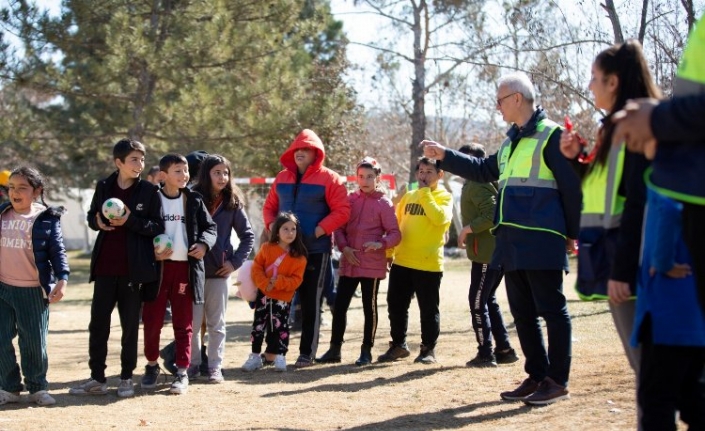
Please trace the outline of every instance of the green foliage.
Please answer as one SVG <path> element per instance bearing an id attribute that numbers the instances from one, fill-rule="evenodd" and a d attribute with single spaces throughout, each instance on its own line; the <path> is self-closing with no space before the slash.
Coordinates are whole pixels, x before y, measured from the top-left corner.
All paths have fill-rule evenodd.
<path id="1" fill-rule="evenodd" d="M 342 24 L 332 19 L 328 2 L 296 0 L 166 0 L 158 2 L 64 0 L 60 17 L 41 15 L 25 1 L 16 1 L 3 11 L 5 25 L 15 29 L 22 39 L 25 57 L 10 70 L 14 80 L 5 82 L 5 87 L 27 88 L 46 96 L 50 103 L 31 105 L 31 122 L 41 128 L 35 133 L 43 136 L 49 151 L 43 164 L 53 165 L 53 172 L 71 185 L 86 187 L 111 169 L 110 151 L 114 142 L 126 135 L 144 142 L 148 149 L 148 167 L 167 151 L 186 153 L 199 149 L 223 154 L 234 162 L 236 176 L 273 174 L 280 169 L 278 157 L 301 128 L 308 127 L 319 133 L 328 147 L 332 163 L 344 164 L 346 153 L 341 136 L 362 130 L 354 117 L 359 115 L 353 93 L 340 78 L 347 68 L 344 58 L 345 42 L 341 35 Z"/>

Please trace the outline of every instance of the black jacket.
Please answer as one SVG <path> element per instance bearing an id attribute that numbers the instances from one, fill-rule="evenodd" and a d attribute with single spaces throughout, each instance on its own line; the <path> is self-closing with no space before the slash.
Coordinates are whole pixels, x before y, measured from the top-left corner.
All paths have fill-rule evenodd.
<path id="1" fill-rule="evenodd" d="M 127 241 L 128 265 L 130 282 L 136 284 L 141 290 L 146 283 L 155 286 L 159 278 L 152 241 L 155 236 L 164 232 L 164 225 L 161 214 L 161 203 L 156 186 L 145 180 L 138 180 L 130 201 L 125 203 L 131 212 L 126 222 L 123 226 L 128 229 Z M 110 193 L 117 179 L 117 171 L 108 177 L 98 182 L 87 215 L 87 220 L 90 228 L 99 232 L 93 248 L 89 281 L 95 281 L 95 267 L 105 232 L 99 229 L 96 219 L 96 214 L 100 214 L 103 202 L 111 197 Z"/>
<path id="2" fill-rule="evenodd" d="M 206 245 L 208 251 L 215 245 L 217 236 L 217 225 L 212 219 L 206 207 L 200 194 L 187 188 L 179 190 L 186 198 L 185 218 L 186 236 L 189 248 L 198 242 Z M 188 257 L 189 269 L 189 282 L 192 287 L 195 304 L 204 304 L 205 275 L 205 265 L 203 259 L 196 259 L 190 256 Z M 160 284 L 163 265 L 160 265 Z"/>

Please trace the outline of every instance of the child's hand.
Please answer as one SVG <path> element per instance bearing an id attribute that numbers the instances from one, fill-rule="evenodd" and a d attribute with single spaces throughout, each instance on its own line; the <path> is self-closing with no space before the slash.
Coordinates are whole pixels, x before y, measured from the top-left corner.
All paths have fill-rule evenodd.
<path id="1" fill-rule="evenodd" d="M 469 225 L 464 227 L 463 227 L 458 235 L 458 247 L 464 248 L 466 244 L 465 245 L 465 240 L 468 234 L 473 233 L 472 229 Z"/>
<path id="2" fill-rule="evenodd" d="M 116 228 L 107 225 L 103 222 L 101 217 L 99 213 L 96 213 L 96 222 L 99 228 L 100 229 L 106 231 L 111 231 L 115 229 Z"/>
<path id="3" fill-rule="evenodd" d="M 691 267 L 687 264 L 683 264 L 675 263 L 673 267 L 669 271 L 664 274 L 671 278 L 684 278 L 691 275 L 692 271 Z M 652 266 L 649 270 L 649 274 L 653 277 L 658 271 Z"/>
<path id="4" fill-rule="evenodd" d="M 358 266 L 360 262 L 359 261 L 355 254 L 355 252 L 359 251 L 359 250 L 351 248 L 352 247 L 345 247 L 343 250 L 343 255 L 348 262 L 352 265 L 354 266 Z"/>
<path id="5" fill-rule="evenodd" d="M 190 247 L 188 254 L 188 256 L 194 257 L 194 258 L 199 260 L 202 259 L 205 254 L 207 250 L 205 245 L 201 243 L 196 243 Z"/>
<path id="6" fill-rule="evenodd" d="M 393 262 L 394 259 L 392 257 L 388 257 L 387 260 L 387 272 L 389 272 L 392 266 Z"/>
<path id="7" fill-rule="evenodd" d="M 169 247 L 167 247 L 160 253 L 157 252 L 156 248 L 154 249 L 155 255 L 155 260 L 160 261 L 168 259 L 173 253 L 173 249 Z"/>
<path id="8" fill-rule="evenodd" d="M 231 273 L 235 271 L 234 267 L 230 261 L 225 261 L 223 265 L 217 270 L 216 275 L 221 276 L 219 277 L 227 278 Z"/>
<path id="9" fill-rule="evenodd" d="M 364 250 L 364 252 L 368 252 L 375 251 L 382 249 L 383 245 L 381 242 L 375 242 L 371 241 L 363 244 Z"/>
<path id="10" fill-rule="evenodd" d="M 48 303 L 54 303 L 58 302 L 63 298 L 66 285 L 67 285 L 67 281 L 62 279 L 57 282 L 55 286 L 49 294 L 48 297 Z"/>
<path id="11" fill-rule="evenodd" d="M 125 224 L 131 212 L 130 211 L 128 207 L 125 207 L 125 213 L 122 217 L 111 219 L 110 220 L 110 225 L 114 227 L 117 226 L 121 226 Z"/>
<path id="12" fill-rule="evenodd" d="M 271 278 L 265 290 L 268 292 L 272 290 L 273 289 L 276 282 L 277 277 L 275 276 Z"/>

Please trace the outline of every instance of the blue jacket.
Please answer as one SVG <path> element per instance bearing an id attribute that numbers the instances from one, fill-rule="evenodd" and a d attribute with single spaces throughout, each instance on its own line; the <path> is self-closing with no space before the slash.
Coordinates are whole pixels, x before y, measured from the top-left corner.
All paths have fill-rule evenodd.
<path id="1" fill-rule="evenodd" d="M 206 278 L 219 277 L 214 274 L 219 270 L 226 260 L 230 261 L 235 270 L 239 269 L 244 261 L 246 260 L 253 248 L 255 235 L 252 229 L 248 218 L 242 206 L 235 210 L 227 210 L 224 204 L 218 207 L 212 218 L 217 226 L 217 235 L 215 243 L 204 258 Z M 231 235 L 233 228 L 239 239 L 239 244 L 237 250 L 234 250 L 231 240 Z"/>
<path id="2" fill-rule="evenodd" d="M 652 339 L 653 344 L 679 346 L 705 346 L 705 316 L 699 304 L 696 283 L 693 275 L 683 278 L 670 278 L 664 274 L 673 267 L 674 263 L 686 263 L 692 265 L 692 261 L 682 237 L 682 204 L 649 189 L 644 232 L 642 263 L 637 288 L 637 301 L 635 323 L 631 342 L 635 347 L 642 340 L 641 327 L 647 315 L 651 317 Z M 652 277 L 649 271 L 652 267 L 657 271 Z"/>
<path id="3" fill-rule="evenodd" d="M 501 225 L 493 231 L 497 239 L 492 266 L 499 266 L 506 271 L 521 270 L 568 270 L 565 239 L 553 233 Z M 552 172 L 557 183 L 560 211 L 552 216 L 564 218 L 565 233 L 568 238 L 577 238 L 579 230 L 580 214 L 582 199 L 580 180 L 571 165 L 560 152 L 559 144 L 561 133 L 559 129 L 551 135 L 542 153 L 546 164 Z M 442 169 L 461 176 L 472 181 L 484 183 L 499 180 L 499 168 L 496 153 L 485 159 L 476 158 L 447 148 L 442 164 Z M 538 121 L 546 117 L 544 111 L 539 108 L 524 127 L 512 126 L 506 134 L 512 141 L 512 151 L 521 138 L 533 135 Z M 516 214 L 532 215 L 532 203 L 539 201 L 531 197 L 514 195 L 510 197 L 505 196 L 504 211 L 509 210 Z M 498 204 L 494 219 L 496 225 L 498 219 Z M 540 190 L 534 190 L 535 194 L 544 192 Z"/>
<path id="4" fill-rule="evenodd" d="M 62 207 L 49 207 L 38 215 L 33 225 L 31 237 L 34 257 L 39 277 L 40 284 L 48 296 L 58 280 L 67 280 L 70 273 L 68 262 L 63 242 L 60 219 L 66 210 Z M 11 203 L 7 202 L 0 205 L 0 215 L 9 209 Z"/>

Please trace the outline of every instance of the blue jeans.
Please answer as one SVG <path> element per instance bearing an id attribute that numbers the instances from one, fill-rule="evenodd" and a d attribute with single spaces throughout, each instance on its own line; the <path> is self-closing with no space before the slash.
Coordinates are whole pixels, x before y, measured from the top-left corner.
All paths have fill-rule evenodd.
<path id="1" fill-rule="evenodd" d="M 513 316 L 522 350 L 526 359 L 525 370 L 532 380 L 539 382 L 550 376 L 558 385 L 567 386 L 571 361 L 571 320 L 568 313 L 566 299 L 563 293 L 563 277 L 562 270 L 517 270 L 505 272 L 505 280 L 510 308 Z M 548 349 L 544 343 L 539 317 L 545 319 L 548 335 Z"/>
<path id="2" fill-rule="evenodd" d="M 21 357 L 21 367 L 24 377 L 27 390 L 31 393 L 48 389 L 48 383 L 46 377 L 48 368 L 47 345 L 49 310 L 48 303 L 44 296 L 44 290 L 40 287 L 15 287 L 0 282 L 0 388 L 9 392 L 21 392 L 23 388 L 21 380 L 20 371 L 12 341 L 14 337 L 19 335 L 19 346 Z"/>

